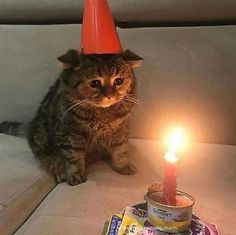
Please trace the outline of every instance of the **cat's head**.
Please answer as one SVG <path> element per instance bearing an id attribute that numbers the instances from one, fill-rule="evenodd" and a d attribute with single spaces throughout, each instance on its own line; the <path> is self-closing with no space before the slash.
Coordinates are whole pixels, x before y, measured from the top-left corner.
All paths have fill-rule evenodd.
<path id="1" fill-rule="evenodd" d="M 63 70 L 61 78 L 63 82 L 63 86 L 62 88 L 66 95 L 71 97 L 76 101 L 85 103 L 93 106 L 105 108 L 120 102 L 130 100 L 130 101 L 134 100 L 135 88 L 135 79 L 133 71 L 133 68 L 140 66 L 142 59 L 138 56 L 129 50 L 127 50 L 120 54 L 112 54 L 90 55 L 79 54 L 76 50 L 69 50 L 66 54 L 59 57 L 58 59 L 63 65 Z"/>

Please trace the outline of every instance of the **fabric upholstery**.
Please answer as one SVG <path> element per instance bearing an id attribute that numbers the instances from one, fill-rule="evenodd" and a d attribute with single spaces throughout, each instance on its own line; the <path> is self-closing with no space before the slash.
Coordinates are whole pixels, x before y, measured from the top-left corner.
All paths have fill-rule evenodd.
<path id="1" fill-rule="evenodd" d="M 54 186 L 55 184 L 54 179 L 39 168 L 37 163 L 27 145 L 26 140 L 21 138 L 0 134 L 0 235 L 8 235 L 13 233 L 26 219 L 41 201 Z"/>
<path id="2" fill-rule="evenodd" d="M 185 127 L 193 140 L 205 142 L 230 143 L 236 143 L 236 114 L 235 105 L 236 95 L 235 91 L 236 83 L 235 77 L 236 69 L 235 65 L 236 57 L 236 26 L 223 26 L 219 27 L 194 27 L 158 28 L 119 29 L 119 33 L 124 49 L 128 48 L 144 58 L 143 65 L 136 70 L 138 81 L 138 93 L 143 104 L 137 108 L 132 117 L 132 136 L 139 138 L 161 138 L 168 128 L 174 125 L 181 125 Z M 49 87 L 58 76 L 60 70 L 56 58 L 64 53 L 70 48 L 79 48 L 80 25 L 58 25 L 28 26 L 0 25 L 0 32 L 0 68 L 1 72 L 0 87 L 0 121 L 6 120 L 27 122 L 33 117 L 41 101 Z"/>
<path id="3" fill-rule="evenodd" d="M 236 20 L 236 2 L 233 0 L 200 0 L 196 1 L 192 0 L 144 0 L 108 0 L 109 4 L 112 10 L 114 17 L 117 22 L 194 22 L 205 21 Z M 0 17 L 0 23 L 47 23 L 68 22 L 72 23 L 74 22 L 81 23 L 82 19 L 83 5 L 83 0 L 34 0 L 29 1 L 27 0 L 1 0 Z"/>
<path id="4" fill-rule="evenodd" d="M 21 228 L 14 235 L 63 235 L 67 234 L 74 235 L 82 234 L 97 235 L 101 235 L 105 221 L 109 220 L 111 214 L 120 212 L 125 207 L 131 203 L 142 200 L 147 190 L 148 186 L 155 182 L 161 182 L 164 163 L 163 156 L 165 150 L 162 143 L 154 141 L 140 140 L 130 140 L 130 157 L 136 165 L 138 170 L 137 174 L 133 176 L 123 176 L 116 173 L 104 162 L 99 162 L 89 167 L 88 181 L 86 183 L 72 187 L 64 183 L 57 185 L 55 189 L 51 192 Z M 236 146 L 205 144 L 193 144 L 186 149 L 180 154 L 180 158 L 177 169 L 178 179 L 178 189 L 182 190 L 191 194 L 195 198 L 194 213 L 204 220 L 210 222 L 217 224 L 224 235 L 231 235 L 236 234 L 236 229 L 234 225 L 236 217 L 235 213 L 236 209 L 235 199 L 236 195 L 235 179 L 236 175 L 235 167 L 236 161 Z"/>

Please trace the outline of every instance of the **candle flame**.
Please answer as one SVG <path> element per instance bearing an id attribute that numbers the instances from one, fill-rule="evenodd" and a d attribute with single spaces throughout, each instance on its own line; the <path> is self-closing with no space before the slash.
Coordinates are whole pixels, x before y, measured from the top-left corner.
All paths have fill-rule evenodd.
<path id="1" fill-rule="evenodd" d="M 173 154 L 182 147 L 183 143 L 183 132 L 181 128 L 175 128 L 170 135 L 169 141 L 169 145 L 168 152 L 173 153 Z"/>
<path id="2" fill-rule="evenodd" d="M 178 127 L 171 131 L 171 132 L 168 139 L 168 151 L 165 156 L 165 158 L 168 162 L 175 163 L 177 162 L 178 158 L 176 155 L 176 153 L 182 146 L 183 148 L 184 140 L 184 136 L 183 131 L 182 129 Z"/>
<path id="3" fill-rule="evenodd" d="M 177 162 L 178 161 L 178 157 L 173 153 L 167 152 L 165 155 L 165 160 L 173 164 Z"/>

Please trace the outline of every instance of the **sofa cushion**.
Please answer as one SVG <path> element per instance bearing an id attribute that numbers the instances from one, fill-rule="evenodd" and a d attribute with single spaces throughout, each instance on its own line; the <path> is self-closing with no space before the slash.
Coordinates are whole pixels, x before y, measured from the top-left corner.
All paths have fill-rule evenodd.
<path id="1" fill-rule="evenodd" d="M 192 22 L 197 24 L 198 22 L 205 23 L 212 21 L 219 21 L 236 20 L 236 2 L 233 0 L 228 0 L 227 2 L 223 0 L 197 0 L 199 1 L 191 0 L 118 0 L 110 0 L 111 7 L 113 11 L 115 19 L 119 22 L 130 22 L 145 23 L 149 22 L 164 23 Z"/>
<path id="2" fill-rule="evenodd" d="M 192 138 L 197 141 L 205 142 L 236 143 L 236 111 L 235 106 L 236 94 L 235 90 L 236 56 L 236 26 L 222 26 L 220 27 L 194 27 L 158 28 L 119 29 L 119 33 L 124 49 L 129 48 L 144 58 L 143 65 L 135 71 L 138 79 L 138 94 L 143 104 L 135 110 L 132 120 L 132 136 L 139 138 L 160 138 L 171 125 L 182 125 L 192 133 Z M 0 88 L 0 121 L 8 120 L 19 121 L 29 121 L 35 114 L 39 104 L 52 84 L 58 76 L 60 70 L 55 59 L 70 48 L 79 48 L 80 25 L 20 26 L 1 25 L 0 30 L 0 67 L 1 71 Z"/>
<path id="3" fill-rule="evenodd" d="M 236 2 L 233 0 L 199 0 L 197 1 L 191 0 L 120 0 L 110 0 L 108 1 L 115 19 L 118 23 L 121 22 L 188 22 L 219 21 L 236 20 Z M 30 1 L 26 0 L 2 0 L 0 6 L 0 22 L 5 23 L 56 23 L 60 22 L 67 23 L 82 22 L 83 6 L 83 0 L 41 0 L 43 1 L 33 0 Z"/>
<path id="4" fill-rule="evenodd" d="M 55 185 L 54 179 L 50 176 L 40 169 L 29 148 L 28 147 L 25 139 L 6 135 L 0 133 L 0 235 L 8 235 L 13 233 L 25 220 L 32 212 L 45 196 Z"/>
<path id="5" fill-rule="evenodd" d="M 125 176 L 115 173 L 105 162 L 99 162 L 89 167 L 88 181 L 83 184 L 71 187 L 65 183 L 57 185 L 55 189 L 51 192 L 32 215 L 21 228 L 17 231 L 15 235 L 63 235 L 67 234 L 74 235 L 82 234 L 91 235 L 101 235 L 105 221 L 107 221 L 113 213 L 119 213 L 123 208 L 132 203 L 143 199 L 149 185 L 155 182 L 161 182 L 164 165 L 163 159 L 164 151 L 163 143 L 145 140 L 131 140 L 129 155 L 132 161 L 136 164 L 138 171 L 136 175 L 132 176 Z M 217 145 L 209 144 L 193 144 L 183 151 L 180 157 L 177 170 L 178 178 L 178 189 L 189 193 L 194 196 L 196 202 L 194 206 L 194 213 L 204 220 L 210 222 L 217 224 L 224 235 L 231 235 L 236 234 L 236 226 L 227 226 L 235 223 L 236 217 L 236 206 L 235 202 L 236 194 L 235 180 L 236 176 L 235 166 L 236 162 L 236 146 Z"/>

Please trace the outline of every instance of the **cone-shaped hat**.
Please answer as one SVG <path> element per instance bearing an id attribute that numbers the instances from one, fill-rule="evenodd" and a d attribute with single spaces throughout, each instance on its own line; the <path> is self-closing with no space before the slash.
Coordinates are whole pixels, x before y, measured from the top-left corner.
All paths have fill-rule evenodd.
<path id="1" fill-rule="evenodd" d="M 114 54 L 121 53 L 122 49 L 119 38 L 117 33 L 112 15 L 108 5 L 107 0 L 84 0 L 84 6 L 83 21 L 81 37 L 81 52 L 84 54 Z"/>

